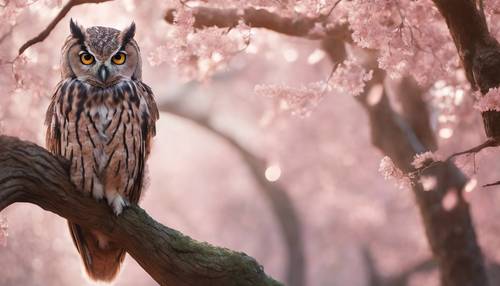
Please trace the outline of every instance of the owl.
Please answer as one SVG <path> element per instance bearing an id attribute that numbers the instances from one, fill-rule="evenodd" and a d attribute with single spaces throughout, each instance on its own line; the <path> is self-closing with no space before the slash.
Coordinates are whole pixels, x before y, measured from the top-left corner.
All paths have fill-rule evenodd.
<path id="1" fill-rule="evenodd" d="M 97 26 L 86 29 L 70 20 L 70 35 L 66 40 L 62 49 L 61 71 L 62 79 L 57 86 L 46 114 L 46 146 L 52 153 L 65 157 L 70 163 L 70 179 L 78 190 L 93 196 L 97 200 L 105 200 L 117 216 L 130 203 L 134 204 L 138 203 L 143 185 L 146 160 L 150 152 L 151 139 L 155 134 L 155 123 L 159 116 L 151 88 L 142 81 L 141 55 L 138 44 L 134 39 L 135 31 L 134 23 L 122 31 L 111 28 Z M 125 256 L 125 251 L 97 230 L 89 229 L 68 221 L 71 234 L 89 277 L 95 280 L 110 281 L 115 277 Z"/>

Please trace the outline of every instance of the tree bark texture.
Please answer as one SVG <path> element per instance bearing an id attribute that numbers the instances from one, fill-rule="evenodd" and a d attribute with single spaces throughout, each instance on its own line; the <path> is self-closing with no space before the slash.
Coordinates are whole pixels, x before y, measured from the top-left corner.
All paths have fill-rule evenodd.
<path id="1" fill-rule="evenodd" d="M 96 229 L 124 248 L 141 266 L 154 279 L 161 285 L 201 285 L 282 285 L 265 274 L 263 268 L 252 258 L 245 254 L 195 241 L 179 232 L 155 221 L 143 210 L 135 205 L 126 208 L 121 215 L 115 216 L 107 205 L 77 191 L 69 180 L 69 166 L 64 159 L 55 157 L 40 146 L 11 137 L 0 136 L 0 211 L 15 202 L 28 202 L 39 206 L 84 227 Z"/>
<path id="2" fill-rule="evenodd" d="M 483 95 L 487 93 L 490 88 L 494 88 L 500 86 L 500 46 L 498 42 L 489 32 L 485 16 L 482 7 L 482 0 L 433 0 L 433 1 L 445 19 L 454 41 L 468 79 L 473 89 L 479 89 Z M 482 113 L 484 128 L 487 136 L 491 138 L 500 139 L 500 112 L 494 111 L 487 111 Z"/>

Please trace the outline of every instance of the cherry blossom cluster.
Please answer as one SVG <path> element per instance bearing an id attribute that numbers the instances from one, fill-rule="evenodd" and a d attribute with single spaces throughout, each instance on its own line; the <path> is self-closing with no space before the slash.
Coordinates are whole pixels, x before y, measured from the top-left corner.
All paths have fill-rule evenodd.
<path id="1" fill-rule="evenodd" d="M 379 51 L 379 66 L 388 72 L 390 76 L 395 77 L 410 74 L 421 84 L 427 84 L 439 79 L 446 79 L 456 76 L 454 72 L 458 67 L 458 58 L 446 25 L 441 16 L 430 0 L 416 1 L 405 0 L 401 1 L 389 0 L 356 0 L 349 2 L 348 17 L 350 27 L 353 31 L 352 36 L 354 40 L 360 47 L 373 49 Z"/>
<path id="2" fill-rule="evenodd" d="M 169 36 L 169 40 L 163 45 L 157 48 L 148 58 L 151 65 L 156 65 L 166 62 L 170 62 L 178 68 L 184 76 L 190 79 L 204 80 L 209 78 L 217 71 L 226 66 L 229 60 L 248 45 L 250 34 L 250 29 L 242 22 L 234 28 L 224 28 L 210 27 L 202 29 L 195 29 L 193 26 L 195 20 L 190 9 L 180 6 L 175 15 L 174 24 L 174 28 Z"/>
<path id="3" fill-rule="evenodd" d="M 278 85 L 274 84 L 266 85 L 262 84 L 255 87 L 254 90 L 257 95 L 275 99 L 279 111 L 288 111 L 293 115 L 297 115 L 303 117 L 310 115 L 311 111 L 319 104 L 327 92 L 334 90 L 339 93 L 345 93 L 354 96 L 359 95 L 364 89 L 365 83 L 371 79 L 372 75 L 372 71 L 367 71 L 355 60 L 347 60 L 338 66 L 327 81 L 322 81 L 303 84 L 298 87 L 282 84 Z"/>
<path id="4" fill-rule="evenodd" d="M 277 107 L 278 111 L 285 111 L 290 113 L 293 115 L 297 115 L 303 117 L 310 115 L 311 111 L 316 107 L 323 98 L 329 87 L 325 81 L 311 83 L 297 87 L 282 84 L 280 85 L 257 85 L 254 90 L 257 95 L 274 99 Z"/>
<path id="5" fill-rule="evenodd" d="M 367 71 L 355 60 L 348 59 L 343 64 L 339 65 L 333 74 L 329 82 L 330 85 L 341 93 L 346 93 L 352 96 L 356 96 L 362 93 L 364 89 L 365 85 L 367 81 L 371 80 L 373 71 Z"/>
<path id="6" fill-rule="evenodd" d="M 428 152 L 420 153 L 415 155 L 412 164 L 411 162 L 412 166 L 418 169 L 422 168 L 433 162 L 435 162 L 439 160 L 438 156 L 432 152 L 430 151 L 426 151 Z"/>
<path id="7" fill-rule="evenodd" d="M 483 96 L 482 97 L 479 93 L 477 96 L 478 100 L 474 106 L 477 109 L 482 112 L 489 111 L 500 111 L 500 89 L 498 88 L 492 88 Z"/>
<path id="8" fill-rule="evenodd" d="M 406 189 L 410 187 L 411 186 L 411 182 L 408 176 L 403 173 L 394 163 L 390 157 L 386 156 L 381 160 L 379 167 L 379 172 L 383 175 L 384 179 L 389 180 L 389 179 L 394 180 L 397 187 L 401 189 Z"/>

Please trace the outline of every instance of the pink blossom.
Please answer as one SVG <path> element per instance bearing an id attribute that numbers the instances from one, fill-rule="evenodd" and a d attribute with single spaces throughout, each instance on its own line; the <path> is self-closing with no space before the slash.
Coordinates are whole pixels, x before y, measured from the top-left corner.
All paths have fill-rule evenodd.
<path id="1" fill-rule="evenodd" d="M 426 166 L 430 163 L 433 162 L 438 161 L 438 159 L 437 155 L 430 151 L 426 151 L 428 152 L 420 153 L 415 155 L 412 163 L 411 164 L 417 169 L 419 169 Z"/>
<path id="2" fill-rule="evenodd" d="M 276 106 L 282 111 L 288 111 L 293 115 L 297 115 L 303 117 L 308 116 L 310 113 L 318 104 L 323 98 L 328 88 L 327 84 L 323 81 L 311 83 L 297 87 L 294 87 L 286 85 L 259 85 L 255 86 L 254 90 L 257 95 L 275 99 L 276 101 Z"/>
<path id="3" fill-rule="evenodd" d="M 500 89 L 498 88 L 491 88 L 484 96 L 478 95 L 479 100 L 478 100 L 474 106 L 474 108 L 475 108 L 482 112 L 489 111 L 500 111 Z"/>
<path id="4" fill-rule="evenodd" d="M 231 58 L 246 47 L 250 39 L 249 30 L 251 29 L 242 22 L 232 29 L 212 27 L 208 27 L 203 29 L 195 29 L 193 26 L 195 20 L 190 9 L 179 8 L 174 19 L 174 28 L 171 36 L 165 44 L 158 47 L 149 55 L 148 59 L 151 65 L 155 66 L 165 62 L 169 62 L 176 66 L 186 78 L 193 79 L 204 80 L 211 77 L 215 72 L 225 67 Z"/>
<path id="5" fill-rule="evenodd" d="M 379 171 L 384 177 L 384 179 L 388 180 L 390 179 L 395 181 L 397 187 L 401 189 L 403 189 L 408 188 L 411 184 L 411 182 L 409 178 L 398 168 L 395 165 L 391 158 L 387 156 L 385 156 L 381 161 L 379 167 Z"/>
<path id="6" fill-rule="evenodd" d="M 357 96 L 363 92 L 365 85 L 365 83 L 371 79 L 373 72 L 371 71 L 367 71 L 355 60 L 347 60 L 337 68 L 330 79 L 329 84 L 340 92 L 347 93 L 353 96 Z"/>
<path id="7" fill-rule="evenodd" d="M 350 27 L 353 31 L 352 37 L 359 47 L 379 50 L 379 67 L 387 71 L 390 76 L 394 78 L 409 74 L 413 76 L 420 84 L 427 84 L 438 79 L 456 78 L 455 71 L 459 69 L 456 51 L 448 31 L 446 24 L 430 0 L 416 1 L 405 0 L 399 1 L 375 0 L 355 0 L 350 2 L 350 8 L 348 12 L 348 20 Z"/>

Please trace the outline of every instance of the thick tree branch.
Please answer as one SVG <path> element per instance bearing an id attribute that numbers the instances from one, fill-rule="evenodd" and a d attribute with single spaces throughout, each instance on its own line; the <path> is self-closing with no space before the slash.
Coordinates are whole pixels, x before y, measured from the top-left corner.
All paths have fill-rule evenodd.
<path id="1" fill-rule="evenodd" d="M 470 84 L 475 89 L 479 88 L 483 96 L 491 88 L 500 86 L 500 46 L 496 39 L 489 33 L 486 20 L 480 5 L 476 5 L 476 3 L 482 3 L 482 0 L 433 0 L 433 1 L 445 19 L 456 46 Z M 484 128 L 487 136 L 499 140 L 500 136 L 500 112 L 494 111 L 487 111 L 482 113 Z"/>
<path id="2" fill-rule="evenodd" d="M 20 47 L 19 51 L 19 55 L 23 53 L 26 49 L 37 43 L 41 42 L 46 39 L 59 22 L 64 18 L 73 7 L 78 5 L 90 3 L 100 3 L 107 2 L 113 0 L 70 0 L 60 11 L 44 30 L 40 32 L 37 36 L 29 40 Z"/>
<path id="3" fill-rule="evenodd" d="M 238 153 L 249 169 L 254 179 L 260 187 L 259 189 L 270 203 L 273 212 L 280 226 L 286 243 L 288 256 L 287 273 L 286 285 L 293 286 L 300 286 L 305 285 L 306 274 L 306 270 L 303 239 L 300 220 L 296 212 L 292 201 L 285 189 L 277 182 L 270 182 L 264 177 L 266 167 L 265 161 L 247 149 L 235 139 L 211 124 L 209 118 L 199 115 L 178 103 L 164 103 L 159 106 L 160 111 L 166 112 L 191 122 L 217 136 L 238 152 Z"/>
<path id="4" fill-rule="evenodd" d="M 321 26 L 327 23 L 327 16 L 315 17 L 297 17 L 293 18 L 289 17 L 284 17 L 262 8 L 255 8 L 249 7 L 242 10 L 238 9 L 225 9 L 202 7 L 194 7 L 191 10 L 195 19 L 194 28 L 210 27 L 214 26 L 219 28 L 234 27 L 241 21 L 253 28 L 263 28 L 287 35 L 307 38 L 312 39 L 321 39 L 327 36 L 331 37 L 335 37 L 346 41 L 350 40 L 350 32 L 347 25 L 339 25 L 332 28 L 323 27 L 324 31 L 320 33 L 314 30 L 317 25 Z M 169 23 L 173 23 L 174 19 L 175 9 L 170 9 L 166 11 L 165 20 Z"/>
<path id="5" fill-rule="evenodd" d="M 60 158 L 56 158 L 44 149 L 34 144 L 10 137 L 0 135 L 0 210 L 16 202 L 27 202 L 35 204 L 82 226 L 98 230 L 122 247 L 161 285 L 282 285 L 265 274 L 262 267 L 252 258 L 244 254 L 198 242 L 174 230 L 162 225 L 147 215 L 145 211 L 134 205 L 129 207 L 119 216 L 115 216 L 104 202 L 98 203 L 91 197 L 85 196 L 75 190 L 69 179 L 68 164 Z"/>
<path id="6" fill-rule="evenodd" d="M 435 4 L 445 19 L 467 74 L 468 79 L 473 86 L 478 85 L 483 92 L 497 85 L 499 81 L 497 78 L 494 82 L 487 82 L 493 79 L 491 72 L 498 72 L 491 70 L 483 70 L 475 65 L 490 64 L 482 61 L 486 60 L 485 56 L 491 52 L 497 53 L 499 48 L 497 42 L 489 33 L 486 21 L 482 12 L 476 3 L 480 1 L 470 0 L 433 0 Z M 487 60 L 495 60 L 495 65 L 500 64 L 500 60 L 492 58 Z M 487 74 L 488 78 L 481 78 Z M 494 57 L 494 55 L 489 56 Z"/>

